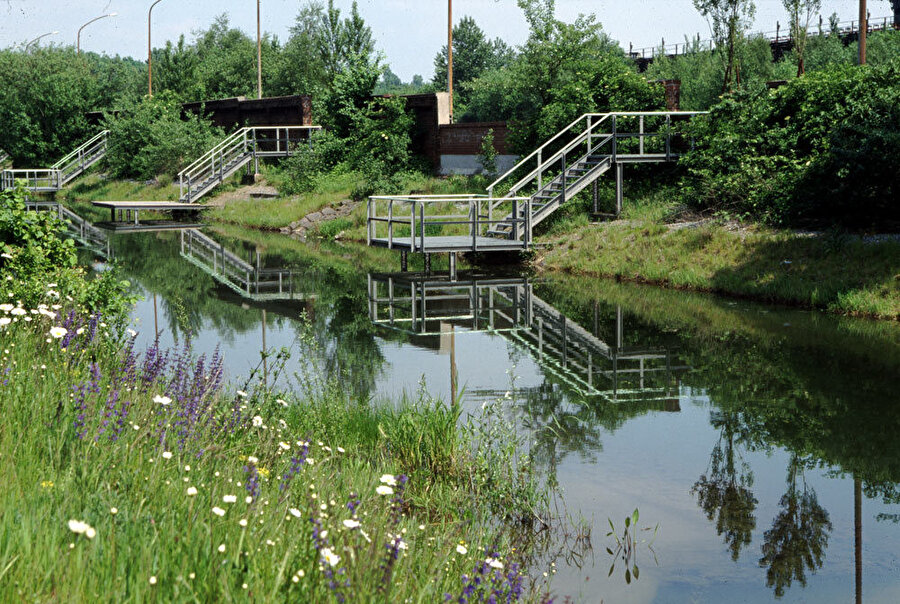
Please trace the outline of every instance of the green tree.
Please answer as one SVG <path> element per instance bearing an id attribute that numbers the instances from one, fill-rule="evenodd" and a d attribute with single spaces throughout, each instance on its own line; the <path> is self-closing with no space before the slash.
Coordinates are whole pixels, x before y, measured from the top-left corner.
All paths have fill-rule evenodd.
<path id="1" fill-rule="evenodd" d="M 149 179 L 161 174 L 174 175 L 213 145 L 222 134 L 206 121 L 192 114 L 183 117 L 179 99 L 173 92 L 164 91 L 151 98 L 146 97 L 114 114 L 106 114 L 105 124 L 109 132 L 106 161 L 112 175 L 116 177 Z"/>
<path id="2" fill-rule="evenodd" d="M 491 127 L 487 132 L 482 139 L 479 160 L 480 165 L 481 163 L 483 173 L 490 178 L 495 178 L 497 174 L 497 159 L 498 153 L 494 145 L 494 131 Z"/>
<path id="3" fill-rule="evenodd" d="M 473 80 L 488 70 L 502 68 L 509 64 L 516 53 L 500 38 L 489 40 L 473 18 L 465 15 L 453 29 L 453 60 L 454 90 L 460 90 L 459 100 L 460 106 L 465 106 L 465 90 L 460 88 L 462 84 Z M 434 58 L 435 75 L 433 81 L 435 88 L 439 90 L 446 90 L 448 86 L 448 50 L 445 44 Z"/>
<path id="4" fill-rule="evenodd" d="M 808 38 L 808 28 L 813 15 L 821 11 L 822 0 L 781 0 L 789 16 L 791 36 L 793 40 L 795 54 L 797 58 L 798 69 L 797 73 L 798 77 L 805 73 L 805 54 Z"/>
<path id="5" fill-rule="evenodd" d="M 753 0 L 693 0 L 695 8 L 710 22 L 713 37 L 716 48 L 724 62 L 724 76 L 722 90 L 729 91 L 741 85 L 740 47 L 751 24 L 755 13 L 755 4 Z"/>

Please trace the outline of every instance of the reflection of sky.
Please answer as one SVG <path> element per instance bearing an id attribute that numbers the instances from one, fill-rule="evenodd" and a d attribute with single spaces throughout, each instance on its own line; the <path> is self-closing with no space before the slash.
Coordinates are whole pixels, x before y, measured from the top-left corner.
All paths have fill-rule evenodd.
<path id="1" fill-rule="evenodd" d="M 568 454 L 559 465 L 558 474 L 568 512 L 593 522 L 593 553 L 582 570 L 560 566 L 554 585 L 558 593 L 589 601 L 634 602 L 757 602 L 773 600 L 772 590 L 766 587 L 766 569 L 758 566 L 763 535 L 779 512 L 779 500 L 785 491 L 789 455 L 781 449 L 770 454 L 741 452 L 754 474 L 753 494 L 758 500 L 752 542 L 742 550 L 738 562 L 733 562 L 713 522 L 708 521 L 690 491 L 694 483 L 708 471 L 710 454 L 720 435 L 709 423 L 710 402 L 704 395 L 682 387 L 679 396 L 681 412 L 653 412 L 628 420 L 613 433 L 600 429 L 600 447 L 589 456 Z M 797 581 L 786 592 L 783 601 L 846 602 L 854 596 L 853 479 L 825 477 L 825 470 L 806 470 L 806 484 L 817 492 L 819 503 L 828 511 L 833 527 L 822 568 L 815 574 L 806 571 L 807 587 L 803 590 Z M 517 376 L 517 388 L 539 387 L 546 379 L 535 359 L 498 335 L 458 331 L 455 338 L 459 385 L 469 393 L 468 411 L 477 410 L 475 390 L 502 392 L 509 389 L 509 370 Z M 877 513 L 900 513 L 900 507 L 863 498 L 864 595 L 867 602 L 900 602 L 900 524 L 874 521 Z M 377 338 L 386 365 L 374 384 L 376 398 L 393 399 L 403 393 L 416 393 L 423 375 L 431 395 L 450 400 L 449 354 L 428 348 Z M 639 550 L 640 580 L 626 587 L 621 565 L 608 580 L 607 517 L 621 530 L 624 517 L 636 507 L 640 510 L 641 526 L 661 525 L 654 546 L 659 562 L 658 567 L 647 550 Z M 244 376 L 259 363 L 262 334 L 258 307 L 244 309 L 259 318 L 252 330 L 223 337 L 207 318 L 194 340 L 195 352 L 210 354 L 220 344 L 231 378 Z M 269 313 L 266 335 L 268 348 L 292 347 L 297 333 L 297 322 Z M 153 338 L 153 299 L 147 296 L 134 311 L 140 330 L 139 350 Z M 166 302 L 157 300 L 163 346 L 172 345 Z M 584 403 L 571 399 L 564 404 L 575 408 Z M 296 355 L 288 372 L 298 370 Z"/>

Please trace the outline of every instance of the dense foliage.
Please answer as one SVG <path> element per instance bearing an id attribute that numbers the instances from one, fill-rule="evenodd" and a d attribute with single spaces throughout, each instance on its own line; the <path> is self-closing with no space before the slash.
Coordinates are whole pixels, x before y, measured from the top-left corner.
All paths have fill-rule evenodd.
<path id="1" fill-rule="evenodd" d="M 2 254 L 0 261 L 5 304 L 32 309 L 42 308 L 47 314 L 58 315 L 71 312 L 101 313 L 108 324 L 121 326 L 130 310 L 130 298 L 127 293 L 128 284 L 117 277 L 116 271 L 106 271 L 87 279 L 85 268 L 77 266 L 76 250 L 72 240 L 64 236 L 66 225 L 51 212 L 26 211 L 24 190 L 7 190 L 0 193 L 0 247 Z M 30 322 L 32 317 L 22 312 L 23 322 Z"/>
<path id="2" fill-rule="evenodd" d="M 774 91 L 744 92 L 728 97 L 705 118 L 695 121 L 696 149 L 682 161 L 687 171 L 685 182 L 685 199 L 699 208 L 720 210 L 779 223 L 834 222 L 852 226 L 867 226 L 900 219 L 896 202 L 900 189 L 897 150 L 900 140 L 900 60 L 878 67 L 837 67 L 810 73 Z"/>
<path id="3" fill-rule="evenodd" d="M 215 144 L 222 134 L 220 130 L 211 126 L 209 122 L 191 113 L 184 114 L 176 96 L 167 90 L 159 94 L 128 104 L 118 112 L 105 115 L 105 126 L 109 131 L 107 155 L 105 159 L 112 176 L 120 178 L 132 178 L 149 179 L 163 174 L 173 176 Z"/>

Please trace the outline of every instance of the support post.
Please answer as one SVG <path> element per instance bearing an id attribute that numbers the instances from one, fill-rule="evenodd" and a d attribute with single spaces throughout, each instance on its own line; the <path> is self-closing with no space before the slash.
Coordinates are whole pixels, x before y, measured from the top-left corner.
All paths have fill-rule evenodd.
<path id="1" fill-rule="evenodd" d="M 401 268 L 401 272 L 408 272 L 408 252 L 404 250 L 400 251 Z"/>
<path id="2" fill-rule="evenodd" d="M 642 155 L 644 154 L 644 131 L 645 133 L 644 124 L 644 117 L 642 114 L 639 118 L 639 154 Z"/>
<path id="3" fill-rule="evenodd" d="M 449 262 L 449 272 L 450 280 L 454 282 L 457 280 L 457 252 L 450 252 L 448 256 Z"/>
<path id="4" fill-rule="evenodd" d="M 562 186 L 561 197 L 561 204 L 565 203 L 566 199 L 566 180 L 567 164 L 566 155 L 567 154 L 563 153 L 562 158 L 562 165 L 561 182 Z"/>
<path id="5" fill-rule="evenodd" d="M 616 163 L 616 214 L 617 218 L 621 214 L 623 203 L 624 194 L 623 190 L 624 180 L 624 163 Z"/>
<path id="6" fill-rule="evenodd" d="M 593 214 L 595 215 L 599 214 L 599 196 L 598 183 L 596 179 L 592 184 L 592 198 Z"/>
<path id="7" fill-rule="evenodd" d="M 424 253 L 424 269 L 426 274 L 431 274 L 432 271 L 431 266 L 431 253 Z"/>

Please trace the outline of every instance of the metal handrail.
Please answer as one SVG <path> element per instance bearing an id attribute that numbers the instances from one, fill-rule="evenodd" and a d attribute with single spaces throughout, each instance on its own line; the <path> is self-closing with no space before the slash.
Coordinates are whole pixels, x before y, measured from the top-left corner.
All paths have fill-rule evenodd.
<path id="1" fill-rule="evenodd" d="M 219 181 L 224 181 L 226 168 L 244 157 L 248 162 L 252 156 L 277 154 L 286 156 L 291 154 L 291 131 L 306 131 L 311 142 L 311 133 L 322 128 L 318 126 L 251 126 L 240 128 L 213 147 L 179 173 L 180 198 L 189 202 L 203 194 L 203 190 L 210 188 L 209 181 L 218 177 Z M 259 150 L 260 144 L 275 142 L 279 148 L 273 152 Z M 281 130 L 285 133 L 285 148 L 281 149 Z M 274 139 L 264 136 L 267 132 L 275 134 Z"/>
<path id="2" fill-rule="evenodd" d="M 103 145 L 105 145 L 109 132 L 108 130 L 103 130 L 92 138 L 78 146 L 78 147 L 51 166 L 51 168 L 63 171 L 63 166 L 71 165 L 73 159 L 82 157 L 84 151 L 99 141 L 102 141 Z"/>

